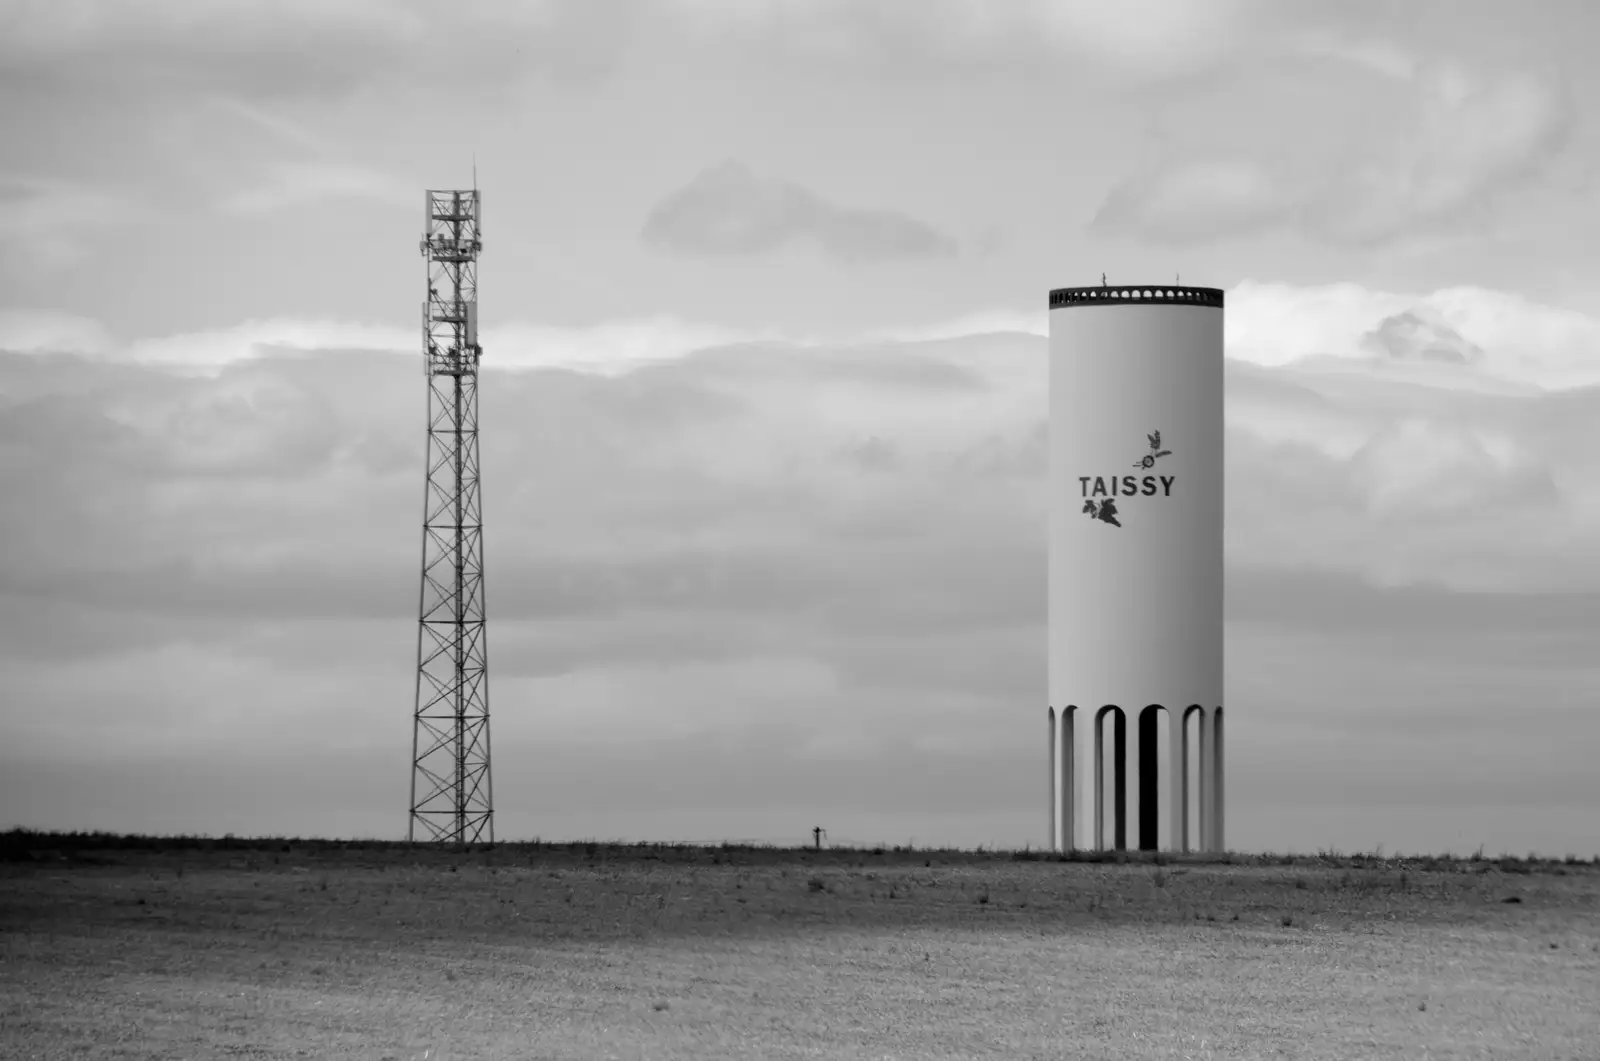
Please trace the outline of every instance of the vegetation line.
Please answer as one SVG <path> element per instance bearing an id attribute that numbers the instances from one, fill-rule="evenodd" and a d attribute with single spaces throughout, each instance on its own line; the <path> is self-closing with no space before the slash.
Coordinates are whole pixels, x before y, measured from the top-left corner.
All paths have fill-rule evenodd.
<path id="1" fill-rule="evenodd" d="M 1227 852 L 1217 853 L 1178 853 L 1158 851 L 1076 851 L 1059 853 L 1025 847 L 1020 849 L 937 847 L 905 845 L 852 846 L 835 844 L 783 846 L 752 842 L 620 841 L 583 840 L 554 842 L 537 839 L 462 845 L 398 840 L 180 835 L 143 835 L 102 832 L 49 832 L 17 827 L 0 834 L 0 861 L 25 861 L 90 852 L 135 851 L 297 851 L 307 853 L 338 851 L 377 853 L 407 851 L 423 856 L 500 852 L 503 856 L 561 855 L 591 859 L 663 858 L 745 854 L 801 862 L 840 862 L 870 858 L 938 860 L 948 864 L 1018 861 L 1169 865 L 1322 866 L 1448 871 L 1487 864 L 1506 872 L 1538 872 L 1558 866 L 1600 866 L 1600 854 L 1587 859 L 1569 853 L 1563 858 L 1484 854 L 1482 847 L 1470 855 L 1453 854 L 1343 853 L 1328 849 L 1315 854 Z"/>

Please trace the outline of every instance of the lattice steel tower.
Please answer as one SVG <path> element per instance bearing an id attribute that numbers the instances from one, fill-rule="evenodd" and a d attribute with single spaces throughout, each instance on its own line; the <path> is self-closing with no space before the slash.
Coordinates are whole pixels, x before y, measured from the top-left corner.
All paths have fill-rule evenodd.
<path id="1" fill-rule="evenodd" d="M 426 223 L 420 250 L 427 263 L 428 296 L 423 306 L 423 348 L 429 391 L 418 656 L 408 840 L 414 841 L 420 824 L 426 840 L 467 843 L 493 840 L 493 822 L 478 431 L 478 361 L 476 260 L 481 249 L 481 197 L 476 187 L 469 191 L 426 191 Z"/>

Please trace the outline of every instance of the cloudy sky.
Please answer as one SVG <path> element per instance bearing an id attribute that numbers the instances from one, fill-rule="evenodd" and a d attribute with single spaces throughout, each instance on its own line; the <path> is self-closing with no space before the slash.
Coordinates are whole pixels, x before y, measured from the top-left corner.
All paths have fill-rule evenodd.
<path id="1" fill-rule="evenodd" d="M 800 840 L 819 824 L 837 841 L 1039 845 L 1046 839 L 1044 430 L 1048 288 L 1170 280 L 1227 288 L 1229 837 L 1232 848 L 1600 852 L 1600 448 L 1600 195 L 1597 191 L 1600 9 L 1590 4 L 949 0 L 606 0 L 458 3 L 0 0 L 0 642 L 0 826 L 397 837 L 406 829 L 426 392 L 419 356 L 421 190 L 469 186 L 474 156 L 485 197 L 483 435 L 497 830 L 501 837 Z"/>

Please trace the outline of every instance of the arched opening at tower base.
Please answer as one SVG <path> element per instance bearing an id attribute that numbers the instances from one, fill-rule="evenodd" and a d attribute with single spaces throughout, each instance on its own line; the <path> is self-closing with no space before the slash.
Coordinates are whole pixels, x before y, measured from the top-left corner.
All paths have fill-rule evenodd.
<path id="1" fill-rule="evenodd" d="M 1107 818 L 1109 814 L 1112 835 L 1111 850 L 1125 850 L 1127 841 L 1126 786 L 1126 719 L 1121 709 L 1114 705 L 1105 705 L 1095 715 L 1094 758 L 1094 788 L 1095 796 L 1093 844 L 1096 850 L 1106 850 Z M 1108 713 L 1112 718 L 1112 740 L 1108 749 L 1105 738 L 1105 720 Z"/>
<path id="2" fill-rule="evenodd" d="M 1138 831 L 1138 846 L 1141 851 L 1172 850 L 1171 829 L 1178 816 L 1170 809 L 1163 815 L 1162 806 L 1170 803 L 1172 792 L 1182 790 L 1171 783 L 1177 762 L 1173 757 L 1170 724 L 1163 728 L 1162 721 L 1171 717 L 1163 705 L 1151 704 L 1141 710 L 1138 717 L 1137 765 L 1139 826 Z"/>

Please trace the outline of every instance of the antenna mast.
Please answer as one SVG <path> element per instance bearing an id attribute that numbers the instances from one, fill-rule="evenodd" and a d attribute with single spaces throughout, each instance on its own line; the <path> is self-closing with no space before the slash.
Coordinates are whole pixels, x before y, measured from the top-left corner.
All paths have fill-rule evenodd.
<path id="1" fill-rule="evenodd" d="M 429 387 L 421 584 L 408 841 L 416 841 L 419 823 L 425 840 L 461 843 L 493 842 L 485 607 L 478 432 L 478 366 L 482 351 L 478 343 L 476 261 L 481 249 L 481 197 L 476 187 L 475 158 L 473 190 L 425 191 L 425 231 L 419 248 L 427 263 L 427 297 L 422 310 L 424 365 Z"/>

